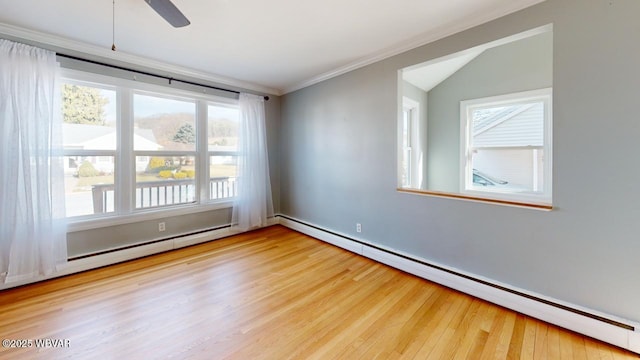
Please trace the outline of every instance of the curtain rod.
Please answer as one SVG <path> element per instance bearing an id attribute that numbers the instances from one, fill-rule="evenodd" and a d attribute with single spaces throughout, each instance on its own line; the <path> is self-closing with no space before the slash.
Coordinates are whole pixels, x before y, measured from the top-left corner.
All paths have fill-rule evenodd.
<path id="1" fill-rule="evenodd" d="M 203 87 L 216 90 L 240 94 L 240 92 L 238 91 L 198 83 L 186 80 L 177 79 L 172 77 L 161 75 L 143 71 L 133 69 L 125 67 L 87 59 L 75 56 L 61 53 L 56 53 L 57 56 L 89 63 L 93 64 L 112 68 L 140 74 L 163 79 L 168 80 L 169 84 L 170 84 L 174 81 L 180 82 L 186 84 Z M 269 100 L 269 96 L 264 96 L 264 100 L 267 101 Z"/>

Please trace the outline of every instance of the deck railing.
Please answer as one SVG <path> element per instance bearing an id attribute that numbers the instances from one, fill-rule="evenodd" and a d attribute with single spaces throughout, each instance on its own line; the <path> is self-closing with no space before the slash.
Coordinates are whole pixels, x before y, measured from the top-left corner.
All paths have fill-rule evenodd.
<path id="1" fill-rule="evenodd" d="M 140 182 L 136 183 L 135 199 L 135 208 L 138 209 L 158 207 L 175 204 L 181 204 L 194 202 L 196 197 L 195 179 L 169 179 L 167 180 Z M 236 177 L 216 177 L 210 179 L 209 188 L 212 200 L 231 198 L 237 195 Z M 107 211 L 109 199 L 114 199 L 113 192 L 115 188 L 113 184 L 98 184 L 92 186 L 92 192 L 94 213 L 103 213 Z"/>

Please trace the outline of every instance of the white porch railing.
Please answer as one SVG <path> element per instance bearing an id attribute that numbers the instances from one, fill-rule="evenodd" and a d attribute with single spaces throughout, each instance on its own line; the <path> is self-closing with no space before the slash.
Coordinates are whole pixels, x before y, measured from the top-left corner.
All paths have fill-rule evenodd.
<path id="1" fill-rule="evenodd" d="M 170 179 L 164 180 L 145 182 L 138 182 L 136 185 L 136 195 L 135 208 L 138 209 L 158 207 L 176 204 L 181 204 L 194 202 L 196 198 L 195 180 L 191 179 Z M 209 188 L 212 200 L 231 198 L 237 195 L 236 177 L 217 177 L 210 179 Z M 113 184 L 99 184 L 92 186 L 93 209 L 95 214 L 106 212 L 108 207 L 107 203 L 108 199 L 114 199 L 113 193 L 115 188 Z"/>

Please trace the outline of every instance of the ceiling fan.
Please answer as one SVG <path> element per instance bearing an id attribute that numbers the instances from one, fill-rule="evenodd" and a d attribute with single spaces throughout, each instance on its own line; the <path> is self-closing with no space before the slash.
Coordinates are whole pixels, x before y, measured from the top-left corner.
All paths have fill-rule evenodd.
<path id="1" fill-rule="evenodd" d="M 190 24 L 190 22 L 176 6 L 169 0 L 145 0 L 145 2 L 170 24 L 174 27 L 182 27 L 186 26 Z"/>
<path id="2" fill-rule="evenodd" d="M 171 25 L 176 28 L 190 25 L 190 21 L 182 13 L 170 0 L 146 0 L 144 1 Z M 113 12 L 112 21 L 113 19 L 112 30 L 113 41 L 111 49 L 112 51 L 116 51 L 115 38 L 115 0 L 112 0 Z"/>

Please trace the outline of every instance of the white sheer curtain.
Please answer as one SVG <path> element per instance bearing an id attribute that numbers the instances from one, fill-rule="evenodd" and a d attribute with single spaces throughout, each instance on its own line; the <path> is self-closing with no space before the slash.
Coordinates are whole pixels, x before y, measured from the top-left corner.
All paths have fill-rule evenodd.
<path id="1" fill-rule="evenodd" d="M 256 95 L 241 93 L 239 98 L 240 110 L 240 118 L 238 170 L 238 194 L 233 207 L 232 218 L 232 226 L 235 230 L 244 231 L 267 225 L 267 218 L 273 216 L 273 207 L 269 171 L 265 121 L 264 98 Z"/>
<path id="2" fill-rule="evenodd" d="M 58 64 L 55 57 L 55 53 L 30 46 L 0 39 L 0 281 L 9 282 L 26 280 L 54 272 L 56 267 L 67 260 L 66 229 L 64 219 L 64 185 L 62 161 L 59 150 L 61 145 L 61 122 L 58 109 L 57 90 Z"/>

